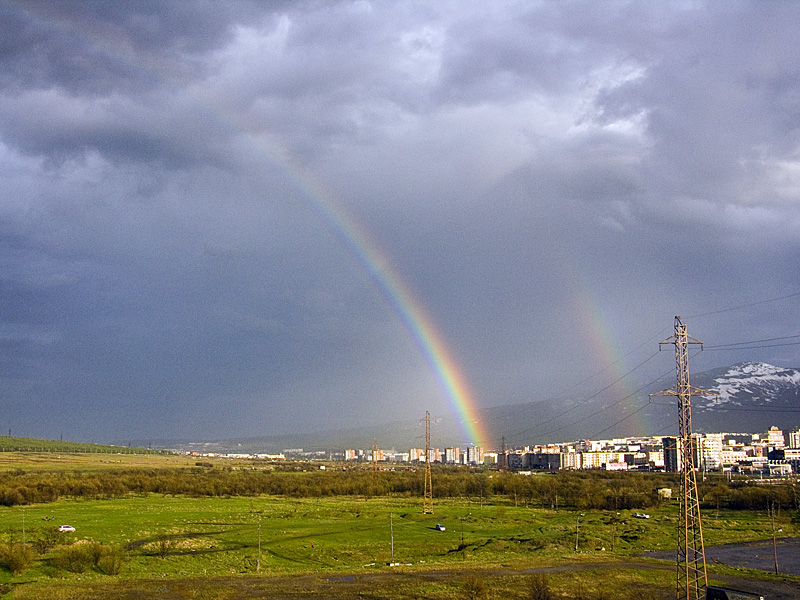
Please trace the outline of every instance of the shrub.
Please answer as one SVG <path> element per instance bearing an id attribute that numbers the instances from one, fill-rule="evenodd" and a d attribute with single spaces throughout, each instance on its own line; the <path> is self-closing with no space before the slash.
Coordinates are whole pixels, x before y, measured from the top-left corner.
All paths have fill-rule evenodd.
<path id="1" fill-rule="evenodd" d="M 552 600 L 552 594 L 549 585 L 547 575 L 543 573 L 533 573 L 529 580 L 529 590 L 528 598 L 531 600 Z"/>
<path id="2" fill-rule="evenodd" d="M 85 547 L 85 550 L 91 559 L 92 563 L 92 566 L 96 566 L 99 562 L 100 559 L 107 549 L 100 542 L 92 541 L 82 543 Z"/>
<path id="3" fill-rule="evenodd" d="M 175 538 L 164 535 L 159 538 L 156 543 L 156 547 L 158 555 L 163 559 L 171 552 L 176 548 L 177 542 Z"/>
<path id="4" fill-rule="evenodd" d="M 93 550 L 92 544 L 82 543 L 78 543 L 64 548 L 56 555 L 53 562 L 59 568 L 75 573 L 82 573 L 95 564 L 95 554 Z"/>
<path id="5" fill-rule="evenodd" d="M 110 546 L 103 546 L 102 553 L 97 562 L 97 566 L 99 570 L 107 575 L 118 575 L 128 558 L 127 553 L 123 547 L 116 545 Z"/>
<path id="6" fill-rule="evenodd" d="M 61 538 L 57 528 L 58 527 L 50 527 L 38 532 L 37 536 L 32 540 L 32 545 L 39 554 L 45 554 L 57 546 Z"/>
<path id="7" fill-rule="evenodd" d="M 466 578 L 463 586 L 464 596 L 467 600 L 485 600 L 488 596 L 488 591 L 485 583 L 482 578 L 476 575 L 471 575 Z"/>
<path id="8" fill-rule="evenodd" d="M 9 569 L 13 575 L 18 575 L 28 568 L 32 564 L 35 559 L 35 554 L 30 545 L 17 542 L 9 541 L 0 551 L 0 563 Z"/>

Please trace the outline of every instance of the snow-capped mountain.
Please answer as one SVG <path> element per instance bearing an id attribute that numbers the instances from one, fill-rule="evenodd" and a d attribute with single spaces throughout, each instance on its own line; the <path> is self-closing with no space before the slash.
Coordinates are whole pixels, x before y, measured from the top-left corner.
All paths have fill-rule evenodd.
<path id="1" fill-rule="evenodd" d="M 775 425 L 785 430 L 794 429 L 800 424 L 800 369 L 783 368 L 760 362 L 748 362 L 691 375 L 691 385 L 717 394 L 717 396 L 692 396 L 693 428 L 697 432 L 729 431 L 758 432 L 767 430 L 770 426 Z"/>
<path id="2" fill-rule="evenodd" d="M 800 390 L 800 370 L 782 368 L 759 362 L 747 362 L 729 367 L 723 375 L 714 377 L 714 384 L 706 389 L 719 395 L 704 404 L 707 409 L 730 403 L 739 405 L 756 401 L 766 405 L 780 400 L 787 394 L 793 398 L 797 398 Z"/>
<path id="3" fill-rule="evenodd" d="M 647 395 L 675 387 L 675 375 L 670 375 L 634 396 L 618 399 L 610 395 L 598 395 L 592 399 L 570 398 L 548 402 L 535 402 L 524 405 L 496 407 L 483 412 L 490 428 L 507 436 L 512 444 L 557 442 L 578 439 L 594 439 L 640 435 L 676 435 L 678 427 L 678 403 L 676 397 Z M 766 432 L 773 425 L 785 431 L 793 431 L 800 427 L 800 370 L 778 367 L 764 363 L 750 362 L 691 374 L 690 381 L 692 387 L 714 392 L 717 396 L 692 396 L 692 424 L 695 432 Z"/>

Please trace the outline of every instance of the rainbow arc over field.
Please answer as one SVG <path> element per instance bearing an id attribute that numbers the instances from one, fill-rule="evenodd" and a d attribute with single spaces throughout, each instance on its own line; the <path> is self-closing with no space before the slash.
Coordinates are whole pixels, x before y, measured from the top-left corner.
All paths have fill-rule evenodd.
<path id="1" fill-rule="evenodd" d="M 237 135 L 246 137 L 252 142 L 256 158 L 263 158 L 286 175 L 305 200 L 348 248 L 404 326 L 434 373 L 451 406 L 460 419 L 462 431 L 471 444 L 488 443 L 491 439 L 481 424 L 476 405 L 465 379 L 435 323 L 390 263 L 387 256 L 354 218 L 307 174 L 298 166 L 294 165 L 280 148 L 253 133 L 247 123 L 237 115 L 189 88 L 156 62 L 135 54 L 120 40 L 102 36 L 99 32 L 86 25 L 60 20 L 31 6 L 12 4 L 13 8 L 30 17 L 47 33 L 77 41 L 89 50 L 101 53 L 119 64 L 167 87 L 177 93 L 189 96 L 213 119 Z"/>
<path id="2" fill-rule="evenodd" d="M 269 162 L 279 167 L 288 176 L 320 217 L 337 235 L 353 254 L 404 326 L 435 375 L 451 406 L 459 417 L 462 430 L 468 441 L 475 445 L 489 443 L 490 437 L 484 429 L 470 389 L 443 337 L 434 322 L 394 268 L 386 255 L 362 226 L 339 204 L 298 167 L 290 167 L 285 160 L 272 157 Z M 265 149 L 268 156 L 273 154 Z"/>

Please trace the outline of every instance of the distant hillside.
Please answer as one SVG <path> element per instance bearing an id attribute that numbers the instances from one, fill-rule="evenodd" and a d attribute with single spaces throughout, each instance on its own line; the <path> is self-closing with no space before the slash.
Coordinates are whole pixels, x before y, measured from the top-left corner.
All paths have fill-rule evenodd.
<path id="1" fill-rule="evenodd" d="M 253 437 L 201 441 L 184 439 L 180 440 L 154 440 L 150 443 L 155 447 L 187 451 L 229 453 L 278 453 L 288 449 L 302 449 L 306 451 L 341 451 L 345 449 L 371 449 L 374 440 L 384 449 L 396 448 L 406 450 L 413 446 L 424 446 L 425 425 L 415 421 L 403 421 L 378 426 L 300 434 L 287 434 L 275 436 Z"/>
<path id="2" fill-rule="evenodd" d="M 625 399 L 614 397 L 610 392 L 590 398 L 570 397 L 489 408 L 479 412 L 482 428 L 493 433 L 495 439 L 479 441 L 486 449 L 500 449 L 503 436 L 508 447 L 589 439 L 653 435 L 673 435 L 677 433 L 677 399 L 673 397 L 648 397 L 652 393 L 675 387 L 675 376 L 670 376 Z M 762 363 L 743 363 L 691 375 L 691 386 L 718 393 L 716 398 L 693 397 L 693 425 L 696 432 L 766 432 L 773 424 L 787 431 L 800 428 L 800 370 L 785 369 Z M 368 450 L 375 439 L 381 448 L 404 450 L 414 447 L 424 447 L 424 424 L 419 420 L 408 420 L 379 426 L 304 434 L 198 442 L 189 440 L 161 440 L 152 442 L 156 447 L 195 450 L 209 452 L 274 453 L 291 448 L 302 448 L 307 451 L 353 448 Z M 464 438 L 462 424 L 451 415 L 435 417 L 432 427 L 433 445 L 439 448 L 468 445 L 473 441 Z"/>

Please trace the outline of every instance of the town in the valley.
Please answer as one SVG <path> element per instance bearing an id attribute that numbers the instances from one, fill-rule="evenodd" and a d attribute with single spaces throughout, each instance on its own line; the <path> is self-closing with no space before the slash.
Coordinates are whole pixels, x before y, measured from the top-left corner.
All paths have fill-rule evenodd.
<path id="1" fill-rule="evenodd" d="M 584 440 L 554 444 L 534 445 L 497 451 L 474 445 L 462 447 L 430 448 L 430 462 L 452 465 L 482 466 L 506 469 L 524 473 L 543 470 L 600 469 L 619 471 L 655 471 L 676 472 L 680 470 L 680 440 L 675 437 L 651 437 L 620 438 L 601 440 Z M 760 476 L 784 476 L 800 472 L 800 429 L 786 433 L 775 425 L 761 433 L 693 433 L 696 466 L 703 471 L 724 471 Z M 383 449 L 374 447 L 367 449 L 348 449 L 336 451 L 306 451 L 300 448 L 286 449 L 276 454 L 250 454 L 206 452 L 188 449 L 187 453 L 195 456 L 224 457 L 240 459 L 333 461 L 378 463 L 383 465 L 425 463 L 428 455 L 425 448 L 412 448 L 407 450 Z"/>

